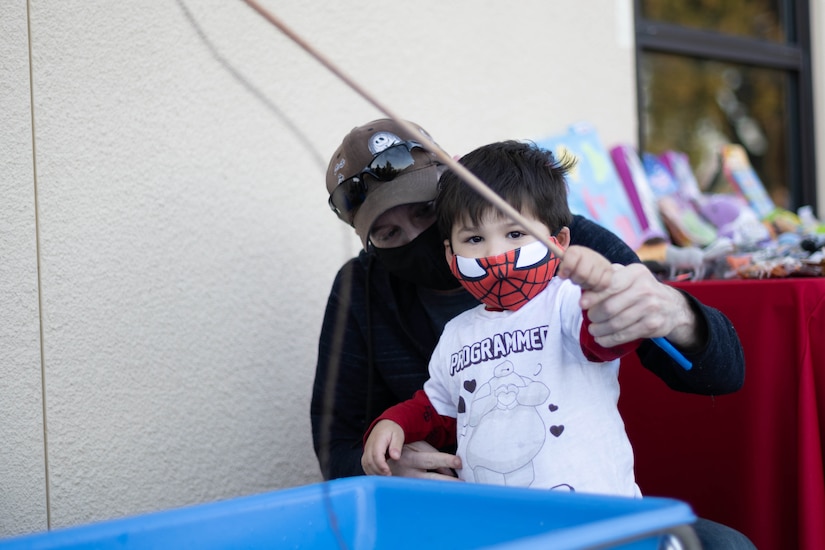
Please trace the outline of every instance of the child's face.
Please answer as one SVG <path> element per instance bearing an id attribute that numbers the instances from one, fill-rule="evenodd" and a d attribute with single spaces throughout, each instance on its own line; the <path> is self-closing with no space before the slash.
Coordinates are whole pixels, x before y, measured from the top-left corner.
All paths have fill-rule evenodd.
<path id="1" fill-rule="evenodd" d="M 487 258 L 508 252 L 538 240 L 535 235 L 531 235 L 526 229 L 503 214 L 491 209 L 482 218 L 479 224 L 475 225 L 468 219 L 462 219 L 453 224 L 453 229 L 450 235 L 452 243 L 448 240 L 443 242 L 448 264 L 452 259 L 453 254 L 467 258 Z M 552 233 L 549 228 L 531 214 L 522 211 L 523 216 L 534 225 L 542 228 L 545 232 L 545 237 L 550 237 Z M 570 229 L 563 227 L 556 236 L 560 246 L 564 249 L 570 242 Z"/>
<path id="2" fill-rule="evenodd" d="M 484 258 L 499 255 L 534 242 L 539 239 L 520 224 L 512 221 L 507 217 L 491 209 L 483 217 L 480 223 L 475 225 L 468 219 L 461 219 L 453 225 L 451 236 L 452 252 L 449 247 L 450 241 L 445 241 L 448 262 L 452 254 L 468 258 Z M 546 238 L 552 234 L 549 228 L 530 214 L 521 213 L 526 219 L 544 230 Z"/>
<path id="3" fill-rule="evenodd" d="M 465 289 L 488 308 L 494 310 L 517 310 L 544 290 L 553 276 L 561 259 L 538 240 L 554 240 L 563 249 L 569 244 L 569 228 L 563 227 L 554 238 L 549 228 L 536 218 L 523 212 L 524 223 L 534 229 L 528 229 L 491 208 L 482 217 L 480 223 L 474 224 L 467 219 L 460 220 L 452 226 L 451 239 L 445 240 L 445 256 L 453 274 Z M 530 232 L 539 231 L 541 235 Z"/>

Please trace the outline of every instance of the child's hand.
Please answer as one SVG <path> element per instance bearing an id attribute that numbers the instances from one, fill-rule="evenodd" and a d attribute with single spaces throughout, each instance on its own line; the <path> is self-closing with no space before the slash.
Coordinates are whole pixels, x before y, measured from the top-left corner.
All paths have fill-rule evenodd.
<path id="1" fill-rule="evenodd" d="M 589 248 L 574 245 L 567 248 L 558 271 L 558 277 L 569 279 L 583 289 L 598 292 L 606 290 L 610 287 L 613 271 L 613 266 L 606 258 Z"/>
<path id="2" fill-rule="evenodd" d="M 365 444 L 361 462 L 365 473 L 369 475 L 378 475 L 391 476 L 392 472 L 387 462 L 387 457 L 396 460 L 400 460 L 405 438 L 404 432 L 400 425 L 390 420 L 380 420 L 372 429 Z"/>

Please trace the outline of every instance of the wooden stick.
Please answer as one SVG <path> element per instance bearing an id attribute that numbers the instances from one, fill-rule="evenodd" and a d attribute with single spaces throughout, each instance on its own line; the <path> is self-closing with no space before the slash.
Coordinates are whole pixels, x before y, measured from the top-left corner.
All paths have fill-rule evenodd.
<path id="1" fill-rule="evenodd" d="M 544 229 L 528 220 L 508 203 L 494 192 L 476 176 L 435 144 L 426 140 L 421 140 L 423 146 L 432 153 L 444 164 L 481 195 L 513 221 L 520 224 L 532 234 L 559 258 L 563 258 L 563 250 L 554 244 L 544 233 Z M 379 101 L 356 82 L 345 74 L 327 58 L 271 13 L 265 9 L 255 0 L 242 0 L 248 5 L 302 48 L 371 104 L 412 134 L 418 133 L 416 128 Z M 692 364 L 662 336 L 650 339 L 687 370 L 691 370 Z"/>

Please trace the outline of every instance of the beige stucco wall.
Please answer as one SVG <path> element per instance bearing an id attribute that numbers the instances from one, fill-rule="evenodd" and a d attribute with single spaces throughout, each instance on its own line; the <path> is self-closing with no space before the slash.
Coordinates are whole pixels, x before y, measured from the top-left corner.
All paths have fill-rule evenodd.
<path id="1" fill-rule="evenodd" d="M 328 211 L 323 180 L 326 161 L 347 130 L 382 115 L 239 0 L 85 1 L 0 0 L 0 442 L 0 537 L 300 485 L 321 480 L 311 445 L 308 412 L 318 333 L 328 290 L 337 269 L 359 246 L 353 232 Z M 453 155 L 498 138 L 542 138 L 582 119 L 594 123 L 606 145 L 635 141 L 636 122 L 631 0 L 533 0 L 516 3 L 469 0 L 378 4 L 364 0 L 319 3 L 269 0 L 264 5 L 395 111 L 423 125 Z"/>
<path id="2" fill-rule="evenodd" d="M 0 254 L 0 537 L 316 482 L 320 478 L 311 445 L 308 409 L 320 322 L 331 281 L 339 266 L 359 248 L 357 238 L 327 210 L 323 178 L 326 161 L 347 130 L 382 115 L 242 2 L 181 0 L 122 2 L 1 0 L 0 149 L 3 153 Z M 517 5 L 475 1 L 386 4 L 353 0 L 331 3 L 269 1 L 264 4 L 390 108 L 424 125 L 448 151 L 457 155 L 485 142 L 506 138 L 540 138 L 583 119 L 596 123 L 605 141 L 633 140 L 636 134 L 630 0 L 527 2 Z"/>
<path id="3" fill-rule="evenodd" d="M 0 536 L 46 527 L 47 508 L 46 502 L 45 463 L 37 267 L 37 249 L 32 144 L 26 3 L 3 0 L 0 16 Z"/>

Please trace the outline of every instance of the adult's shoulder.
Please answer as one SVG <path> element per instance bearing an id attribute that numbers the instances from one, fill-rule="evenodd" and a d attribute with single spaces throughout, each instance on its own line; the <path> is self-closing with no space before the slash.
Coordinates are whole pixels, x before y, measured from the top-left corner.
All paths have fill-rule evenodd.
<path id="1" fill-rule="evenodd" d="M 571 236 L 571 245 L 578 245 L 590 248 L 601 254 L 614 263 L 625 264 L 636 263 L 640 261 L 635 252 L 619 237 L 599 224 L 580 215 L 574 215 L 569 227 Z"/>
<path id="2" fill-rule="evenodd" d="M 349 272 L 362 274 L 368 271 L 372 272 L 377 270 L 383 272 L 384 271 L 380 263 L 376 261 L 375 255 L 361 249 L 358 254 L 352 257 L 345 262 L 339 270 L 339 276 L 343 273 Z"/>
<path id="3" fill-rule="evenodd" d="M 362 250 L 357 256 L 350 259 L 341 267 L 336 275 L 332 290 L 340 292 L 347 287 L 354 297 L 363 295 L 368 287 L 384 301 L 394 301 L 392 287 L 389 275 L 375 255 Z"/>
<path id="4" fill-rule="evenodd" d="M 362 250 L 357 257 L 355 256 L 346 261 L 339 269 L 335 277 L 333 285 L 334 289 L 339 289 L 342 287 L 363 286 L 367 273 L 373 269 L 369 264 L 370 262 L 368 255 Z"/>

